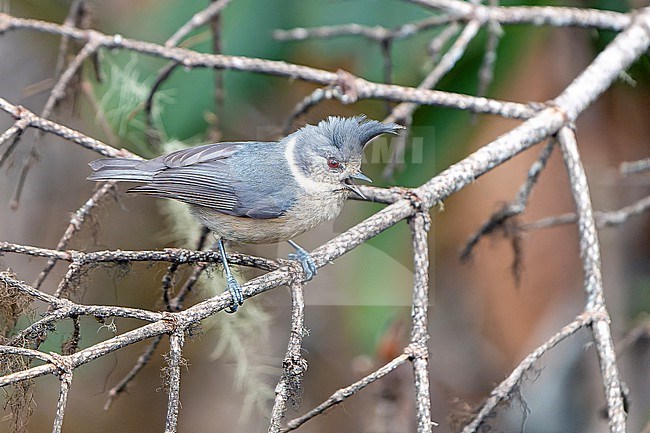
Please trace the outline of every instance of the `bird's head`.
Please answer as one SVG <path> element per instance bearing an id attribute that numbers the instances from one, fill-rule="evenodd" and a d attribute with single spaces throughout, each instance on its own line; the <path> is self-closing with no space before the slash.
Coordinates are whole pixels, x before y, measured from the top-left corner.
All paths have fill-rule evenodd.
<path id="1" fill-rule="evenodd" d="M 368 120 L 364 115 L 347 118 L 331 116 L 316 125 L 307 125 L 286 138 L 287 142 L 286 152 L 288 161 L 296 178 L 303 187 L 314 192 L 321 191 L 330 191 L 351 190 L 363 197 L 353 183 L 354 179 L 372 182 L 369 178 L 362 173 L 361 168 L 364 147 L 375 138 L 385 133 L 395 134 L 404 127 L 393 123 L 384 124 L 374 120 Z"/>

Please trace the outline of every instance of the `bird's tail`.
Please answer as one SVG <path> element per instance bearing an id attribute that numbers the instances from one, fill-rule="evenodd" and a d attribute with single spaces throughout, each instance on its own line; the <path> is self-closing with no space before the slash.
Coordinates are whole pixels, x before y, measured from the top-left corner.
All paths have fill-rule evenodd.
<path id="1" fill-rule="evenodd" d="M 91 180 L 105 180 L 122 181 L 145 182 L 151 181 L 155 172 L 144 170 L 142 168 L 143 161 L 139 160 L 122 158 L 106 158 L 96 160 L 89 163 L 94 172 L 86 179 Z"/>

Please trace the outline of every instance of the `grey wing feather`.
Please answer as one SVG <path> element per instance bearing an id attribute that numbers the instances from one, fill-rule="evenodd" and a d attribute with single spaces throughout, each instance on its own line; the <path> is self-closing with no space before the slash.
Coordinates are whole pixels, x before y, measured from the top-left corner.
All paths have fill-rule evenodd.
<path id="1" fill-rule="evenodd" d="M 151 180 L 153 173 L 140 170 L 136 168 L 142 161 L 138 160 L 118 158 L 107 158 L 93 161 L 89 164 L 94 172 L 86 179 L 91 180 L 107 180 L 126 181 L 145 182 Z"/>
<path id="2" fill-rule="evenodd" d="M 279 185 L 274 185 L 275 191 L 259 191 L 260 187 L 253 189 L 240 184 L 235 186 L 237 196 L 239 201 L 236 207 L 232 210 L 232 214 L 240 216 L 262 219 L 276 218 L 284 215 L 289 208 L 291 208 L 295 201 L 295 197 L 283 193 Z"/>
<path id="3" fill-rule="evenodd" d="M 181 150 L 170 153 L 160 158 L 164 165 L 171 168 L 188 166 L 204 162 L 228 158 L 234 154 L 246 142 L 236 142 L 234 143 L 223 143 L 209 144 Z"/>
<path id="4" fill-rule="evenodd" d="M 150 160 L 140 160 L 111 158 L 92 161 L 90 165 L 94 171 L 87 179 L 142 182 L 143 184 L 127 191 L 177 200 L 193 205 L 208 207 L 227 214 L 257 218 L 275 218 L 285 213 L 289 202 L 272 197 L 274 190 L 269 190 L 278 186 L 263 185 L 261 189 L 269 189 L 263 194 L 256 194 L 254 186 L 239 177 L 231 168 L 230 158 L 245 142 L 210 144 L 181 150 Z"/>
<path id="5" fill-rule="evenodd" d="M 238 199 L 231 185 L 232 179 L 228 166 L 221 160 L 197 163 L 193 165 L 167 168 L 155 174 L 147 184 L 133 188 L 129 191 L 179 200 L 190 204 L 212 208 L 228 213 L 236 207 Z"/>
<path id="6" fill-rule="evenodd" d="M 91 180 L 108 180 L 141 182 L 145 184 L 131 189 L 128 192 L 133 192 L 174 199 L 195 205 L 208 207 L 227 212 L 232 211 L 237 204 L 237 197 L 232 187 L 232 177 L 227 161 L 244 143 L 216 143 L 181 150 L 150 160 L 140 160 L 113 158 L 102 159 L 91 162 L 90 166 L 95 171 L 87 178 Z"/>

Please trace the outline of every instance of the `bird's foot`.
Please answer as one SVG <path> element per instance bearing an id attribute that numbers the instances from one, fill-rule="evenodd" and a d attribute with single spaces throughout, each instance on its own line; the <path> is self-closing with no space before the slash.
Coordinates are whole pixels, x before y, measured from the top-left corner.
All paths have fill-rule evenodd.
<path id="1" fill-rule="evenodd" d="M 307 251 L 291 241 L 291 245 L 296 249 L 296 253 L 291 253 L 288 255 L 289 259 L 298 261 L 301 265 L 303 269 L 305 276 L 306 281 L 310 281 L 317 273 L 317 267 L 315 262 Z"/>
<path id="2" fill-rule="evenodd" d="M 231 275 L 226 275 L 227 287 L 226 291 L 229 291 L 232 297 L 232 303 L 230 307 L 225 311 L 228 313 L 235 313 L 243 302 L 243 295 L 241 287 L 235 278 Z"/>

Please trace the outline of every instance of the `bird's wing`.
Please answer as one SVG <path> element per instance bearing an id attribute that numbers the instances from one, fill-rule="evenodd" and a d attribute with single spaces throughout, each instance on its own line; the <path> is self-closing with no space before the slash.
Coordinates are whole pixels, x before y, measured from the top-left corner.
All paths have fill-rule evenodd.
<path id="1" fill-rule="evenodd" d="M 152 179 L 143 185 L 132 188 L 129 192 L 142 193 L 159 197 L 175 199 L 189 204 L 207 207 L 226 212 L 233 210 L 237 205 L 238 201 L 235 193 L 229 182 L 230 175 L 228 166 L 222 161 L 217 160 L 210 162 L 205 162 L 187 166 L 165 168 L 153 175 Z"/>
<path id="2" fill-rule="evenodd" d="M 218 160 L 223 160 L 230 157 L 243 146 L 247 144 L 246 142 L 226 142 L 222 143 L 208 144 L 175 151 L 161 157 L 160 158 L 165 165 L 170 168 L 183 167 Z"/>
<path id="3" fill-rule="evenodd" d="M 211 208 L 226 214 L 256 218 L 274 218 L 283 215 L 287 208 L 286 200 L 278 199 L 274 194 L 258 193 L 256 190 L 258 186 L 243 178 L 231 158 L 245 143 L 217 143 L 173 152 L 167 155 L 139 164 L 139 169 L 156 172 L 146 184 L 133 188 L 129 191 L 178 200 L 189 204 Z"/>

